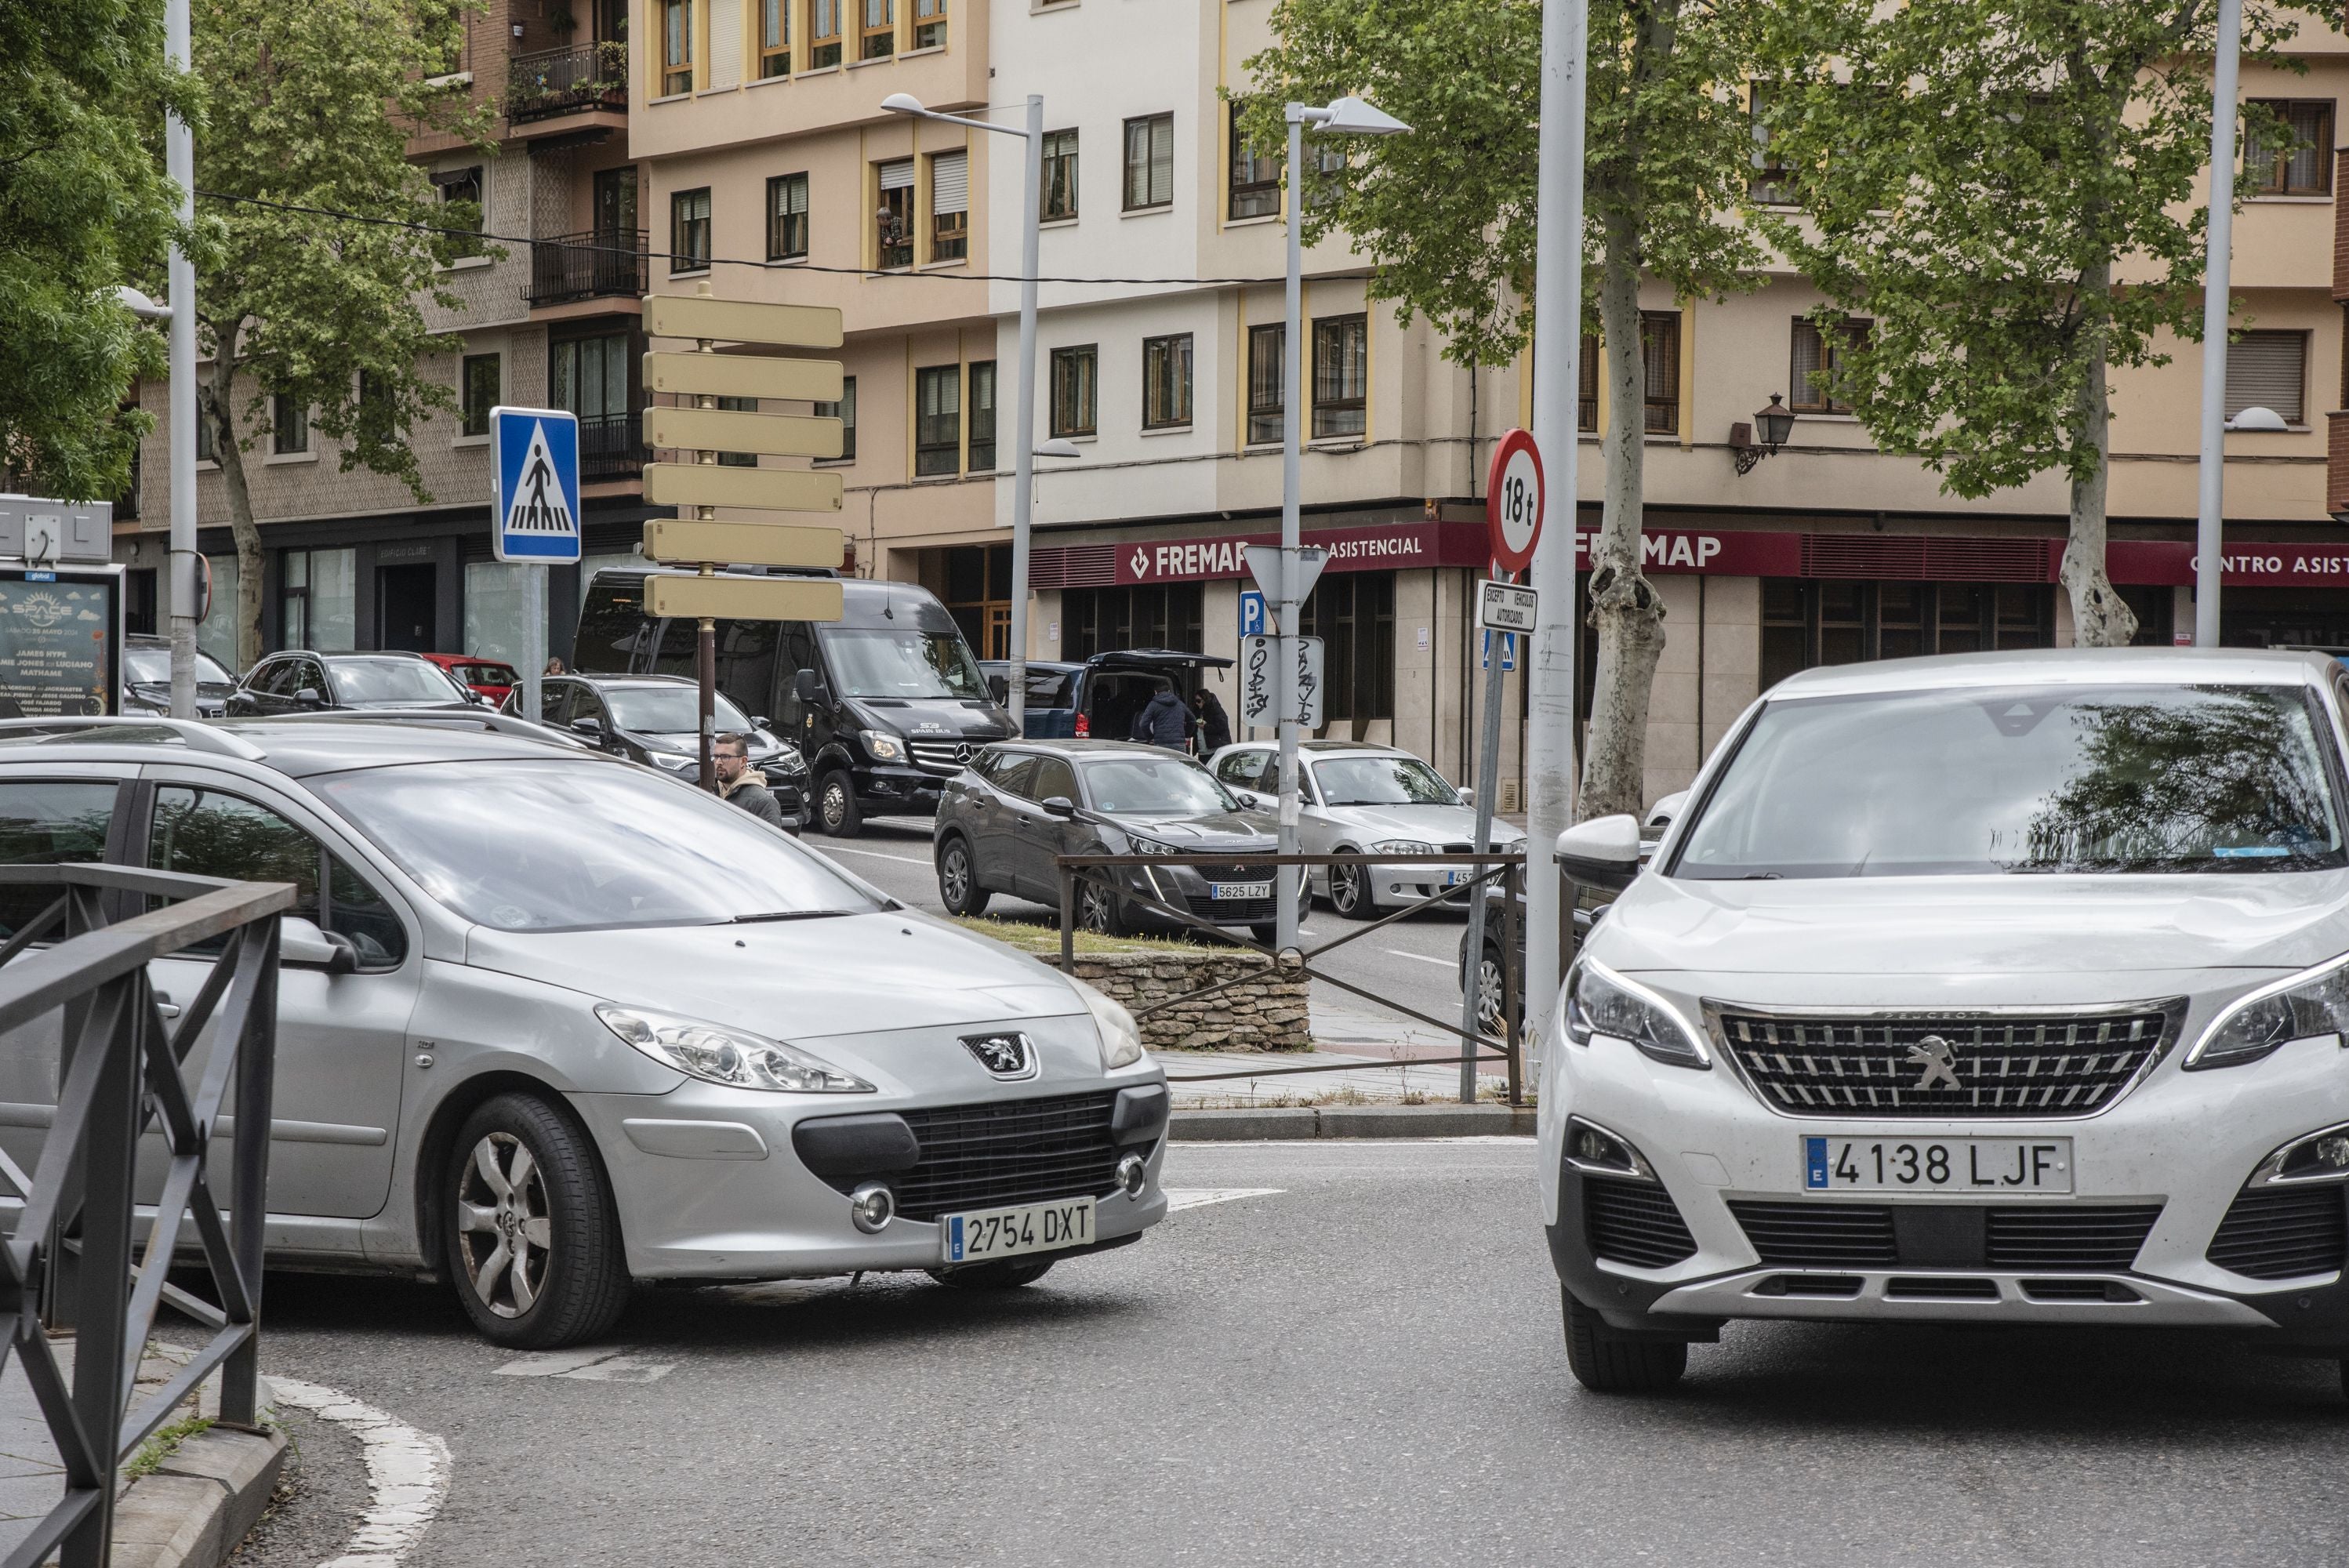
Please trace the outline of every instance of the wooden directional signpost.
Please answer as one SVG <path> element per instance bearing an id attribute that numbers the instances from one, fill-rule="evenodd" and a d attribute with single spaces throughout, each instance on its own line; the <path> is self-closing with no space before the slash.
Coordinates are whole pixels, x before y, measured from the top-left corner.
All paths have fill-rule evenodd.
<path id="1" fill-rule="evenodd" d="M 715 629 L 717 620 L 836 621 L 842 614 L 843 589 L 834 577 L 717 575 L 724 566 L 837 570 L 844 556 L 839 529 L 770 521 L 717 521 L 716 510 L 837 514 L 843 495 L 840 474 L 799 469 L 719 467 L 719 452 L 821 459 L 841 456 L 843 427 L 838 418 L 719 409 L 719 397 L 798 402 L 839 402 L 843 393 L 841 363 L 717 352 L 719 343 L 835 349 L 844 341 L 841 312 L 833 308 L 719 300 L 704 285 L 697 295 L 645 297 L 645 325 L 649 337 L 693 341 L 695 352 L 647 352 L 643 358 L 647 388 L 692 401 L 649 409 L 647 441 L 691 460 L 647 465 L 643 472 L 647 502 L 678 507 L 678 519 L 651 519 L 645 524 L 644 552 L 658 563 L 694 567 L 696 575 L 656 575 L 648 581 L 647 613 L 657 617 L 691 617 L 698 622 L 699 775 L 703 789 L 714 789 Z"/>

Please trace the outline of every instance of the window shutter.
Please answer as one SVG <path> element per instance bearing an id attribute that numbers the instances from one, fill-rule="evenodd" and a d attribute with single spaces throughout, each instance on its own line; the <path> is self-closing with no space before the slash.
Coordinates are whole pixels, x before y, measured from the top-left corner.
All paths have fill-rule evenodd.
<path id="1" fill-rule="evenodd" d="M 2223 413 L 2230 419 L 2251 406 L 2271 408 L 2291 424 L 2304 423 L 2304 400 L 2306 335 L 2295 331 L 2251 331 L 2228 346 Z"/>
<path id="2" fill-rule="evenodd" d="M 1793 325 L 1790 407 L 1799 411 L 1825 411 L 1828 397 L 1824 385 L 1823 341 L 1815 323 L 1797 317 Z"/>
<path id="3" fill-rule="evenodd" d="M 960 151 L 937 154 L 932 160 L 932 211 L 940 214 L 966 212 L 968 207 L 968 154 Z"/>
<path id="4" fill-rule="evenodd" d="M 900 189 L 910 189 L 914 183 L 914 165 L 910 159 L 881 164 L 878 170 L 879 189 L 884 191 Z"/>

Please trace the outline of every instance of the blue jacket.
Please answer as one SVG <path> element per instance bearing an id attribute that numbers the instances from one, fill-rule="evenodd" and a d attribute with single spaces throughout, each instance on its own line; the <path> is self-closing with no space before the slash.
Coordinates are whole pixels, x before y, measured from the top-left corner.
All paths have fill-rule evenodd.
<path id="1" fill-rule="evenodd" d="M 1185 750 L 1192 717 L 1179 696 L 1170 691 L 1160 691 L 1135 717 L 1130 738 L 1177 750 Z"/>

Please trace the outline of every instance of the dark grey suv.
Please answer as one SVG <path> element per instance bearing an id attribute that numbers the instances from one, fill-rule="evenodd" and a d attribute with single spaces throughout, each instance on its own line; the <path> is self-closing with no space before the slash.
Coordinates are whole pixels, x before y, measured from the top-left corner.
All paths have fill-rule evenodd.
<path id="1" fill-rule="evenodd" d="M 955 914 L 979 914 L 997 892 L 1058 906 L 1060 892 L 1056 857 L 1062 854 L 1234 855 L 1230 865 L 1112 868 L 1080 883 L 1077 915 L 1086 928 L 1113 935 L 1147 928 L 1181 928 L 1181 924 L 1137 901 L 1148 897 L 1217 925 L 1247 926 L 1259 943 L 1274 939 L 1274 868 L 1247 860 L 1278 851 L 1273 819 L 1247 810 L 1200 767 L 1181 754 L 1143 744 L 1071 738 L 987 747 L 946 787 L 934 829 L 934 853 L 943 903 Z"/>

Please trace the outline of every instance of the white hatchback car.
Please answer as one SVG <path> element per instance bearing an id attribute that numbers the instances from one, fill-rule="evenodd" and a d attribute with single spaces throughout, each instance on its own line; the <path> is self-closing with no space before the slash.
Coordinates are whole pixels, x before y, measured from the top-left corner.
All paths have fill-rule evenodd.
<path id="1" fill-rule="evenodd" d="M 1661 1387 L 1729 1318 L 2192 1326 L 2236 1332 L 2295 1355 L 2349 1356 L 2349 674 L 2324 656 L 2127 648 L 1905 660 L 1806 672 L 1769 691 L 1713 755 L 1650 862 L 1599 921 L 1571 969 L 1542 1068 L 1542 1190 L 1574 1373 L 1598 1390 Z M 1596 877 L 1636 866 L 1637 825 L 1627 816 L 1582 823 L 1558 841 L 1569 870 Z"/>

